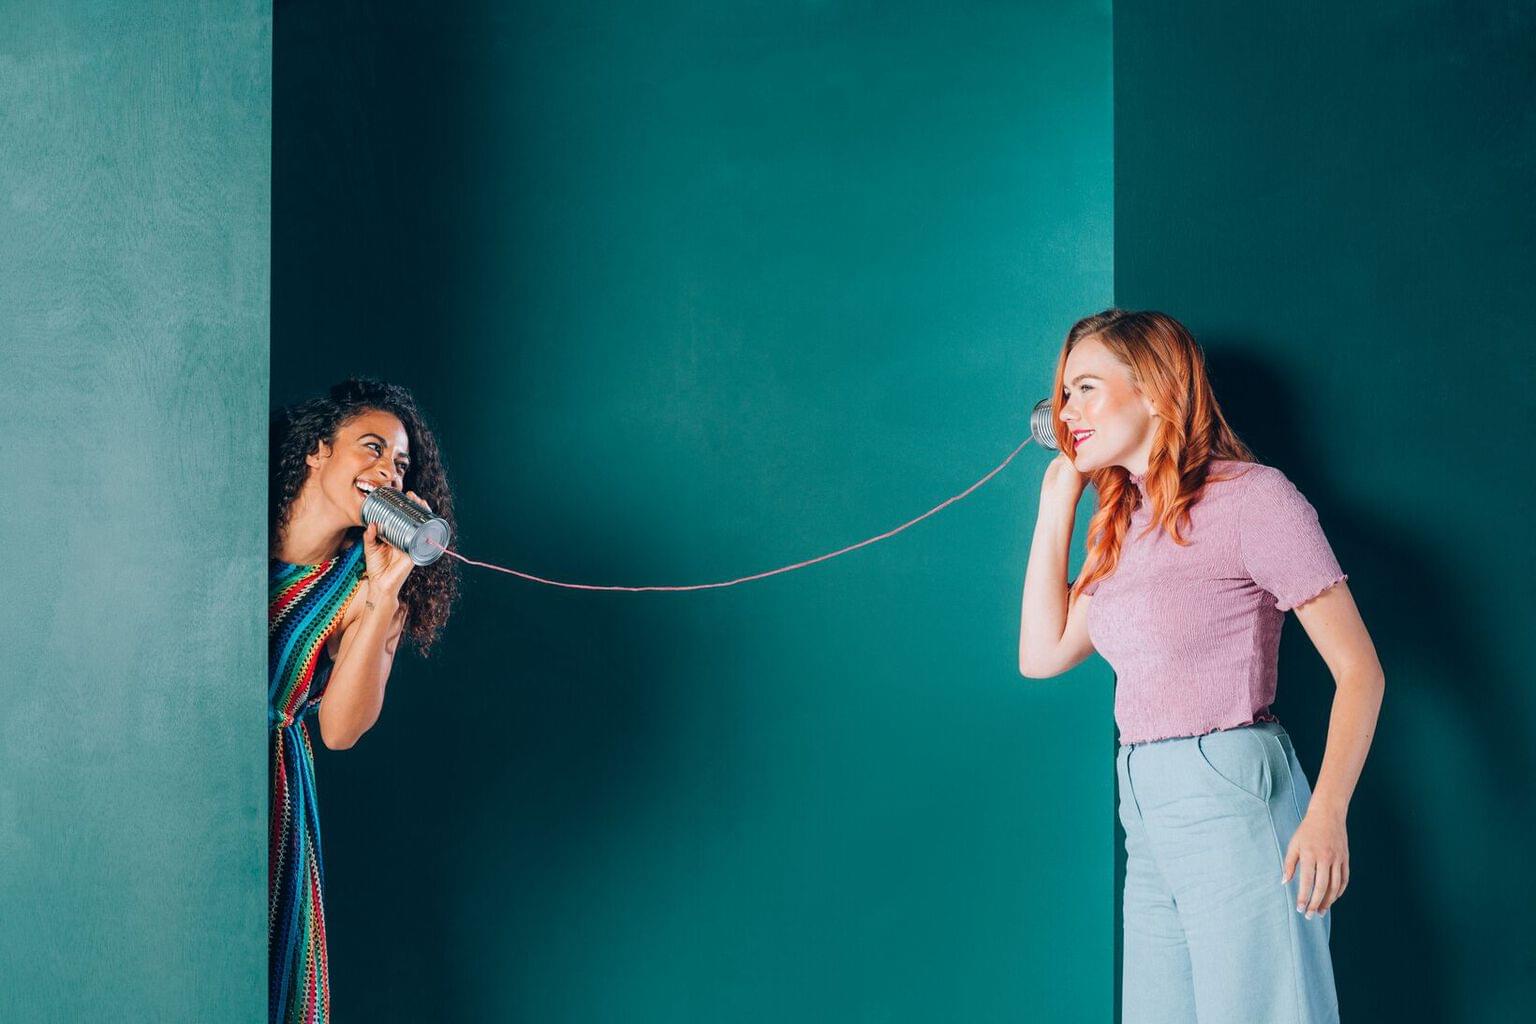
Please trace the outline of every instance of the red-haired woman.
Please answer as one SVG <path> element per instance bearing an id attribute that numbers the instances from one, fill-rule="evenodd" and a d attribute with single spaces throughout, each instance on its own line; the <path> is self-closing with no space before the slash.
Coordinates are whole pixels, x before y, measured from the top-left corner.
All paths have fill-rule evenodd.
<path id="1" fill-rule="evenodd" d="M 1350 882 L 1345 814 L 1368 752 L 1384 691 L 1385 675 L 1316 511 L 1280 469 L 1259 463 L 1227 424 L 1215 399 L 1199 347 L 1185 326 L 1163 313 L 1110 310 L 1078 321 L 1068 334 L 1056 368 L 1054 409 L 1061 454 L 1046 468 L 1023 594 L 1018 664 L 1025 677 L 1046 678 L 1065 672 L 1096 651 L 1114 668 L 1119 814 L 1126 833 L 1122 999 L 1125 1023 L 1199 1021 L 1316 1023 L 1339 1020 L 1329 941 L 1331 907 Z M 1275 698 L 1279 637 L 1287 610 L 1293 610 L 1337 682 L 1328 740 L 1314 792 L 1271 705 Z M 1076 505 L 1089 479 L 1097 492 L 1084 569 L 1070 585 L 1065 576 Z"/>

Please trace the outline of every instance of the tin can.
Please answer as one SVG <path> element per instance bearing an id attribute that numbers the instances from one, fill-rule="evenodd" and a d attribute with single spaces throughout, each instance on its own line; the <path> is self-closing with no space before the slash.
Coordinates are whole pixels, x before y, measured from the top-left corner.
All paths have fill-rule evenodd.
<path id="1" fill-rule="evenodd" d="M 417 566 L 434 563 L 450 545 L 451 533 L 448 523 L 394 488 L 378 487 L 367 496 L 362 507 L 362 519 L 365 526 L 377 522 L 381 536 L 390 544 L 408 555 Z"/>
<path id="2" fill-rule="evenodd" d="M 1037 403 L 1032 410 L 1030 424 L 1032 437 L 1037 444 L 1049 450 L 1056 451 L 1059 447 L 1055 434 L 1052 410 L 1052 399 L 1048 397 Z"/>

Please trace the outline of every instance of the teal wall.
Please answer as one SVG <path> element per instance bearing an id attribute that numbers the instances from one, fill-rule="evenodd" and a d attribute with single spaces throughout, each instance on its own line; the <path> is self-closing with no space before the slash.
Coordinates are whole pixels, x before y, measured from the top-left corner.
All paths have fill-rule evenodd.
<path id="1" fill-rule="evenodd" d="M 881 532 L 969 485 L 1018 443 L 1071 320 L 1111 301 L 1111 112 L 1109 4 L 535 4 L 470 6 L 280 3 L 275 26 L 273 401 L 288 402 L 358 370 L 408 383 L 440 428 L 457 489 L 464 552 L 541 574 L 592 582 L 688 582 L 730 577 L 790 562 Z M 1061 680 L 1023 681 L 1015 670 L 1018 603 L 1043 457 L 1032 450 L 983 491 L 894 540 L 792 575 L 696 595 L 570 593 L 467 569 L 464 603 L 432 661 L 400 657 L 380 724 L 349 752 L 318 752 L 336 1007 L 349 1020 L 1106 1021 L 1113 1006 L 1113 729 L 1108 668 L 1092 664 Z"/>
<path id="2" fill-rule="evenodd" d="M 1124 305 L 1166 308 L 1196 328 L 1235 426 L 1317 503 L 1388 670 L 1388 704 L 1350 819 L 1354 877 L 1332 931 L 1345 1015 L 1395 1020 L 1507 1020 L 1535 981 L 1518 910 L 1536 903 L 1521 853 L 1532 844 L 1531 704 L 1515 640 L 1532 619 L 1524 444 L 1533 430 L 1531 332 L 1517 300 L 1532 275 L 1529 107 L 1531 16 L 1512 7 L 1470 19 L 1448 4 L 1233 12 L 1228 4 L 1116 4 L 1113 192 L 1108 6 L 976 5 L 948 14 L 884 4 L 730 8 L 286 3 L 276 10 L 276 81 L 265 5 L 0 4 L 0 418 L 32 554 L 7 562 L 0 762 L 0 1020 L 260 1020 L 265 999 L 263 632 L 261 562 L 266 410 L 359 370 L 411 384 L 441 429 L 458 489 L 467 553 L 588 582 L 706 580 L 771 567 L 875 533 L 967 485 L 1014 444 L 1067 324 L 1111 297 Z M 791 576 L 695 596 L 568 594 L 473 570 L 439 657 L 400 659 L 382 723 L 352 752 L 319 751 L 337 1003 L 357 1019 L 1104 1020 L 1111 1016 L 1115 904 L 1110 676 L 1097 661 L 1058 681 L 1020 681 L 1011 654 L 1040 454 L 1032 452 L 969 501 L 889 542 Z M 1283 641 L 1280 713 L 1315 778 L 1331 696 L 1327 673 L 1294 623 Z M 267 385 L 269 166 L 273 349 Z"/>
<path id="3" fill-rule="evenodd" d="M 1536 271 L 1530 186 L 1536 175 L 1531 109 L 1536 11 L 1529 5 L 1396 4 L 1259 6 L 1204 2 L 1115 4 L 1116 297 L 1122 305 L 1163 308 L 1185 319 L 1205 345 L 1225 410 L 1262 459 L 1281 466 L 1317 506 L 1374 639 L 1389 682 L 1378 733 L 1349 816 L 1352 884 L 1334 912 L 1332 943 L 1344 1020 L 1496 1022 L 1527 1016 L 1536 975 L 1527 921 L 1536 896 L 1528 853 L 1536 839 L 1535 758 L 1529 732 L 1536 715 L 1525 641 L 1536 612 L 1529 510 L 1536 498 L 1529 471 L 1536 364 L 1528 296 Z M 1300 626 L 1291 620 L 1282 641 L 1277 714 L 1295 737 L 1302 766 L 1315 780 L 1326 729 L 1332 681 Z"/>
<path id="4" fill-rule="evenodd" d="M 0 616 L 0 910 L 0 1021 L 258 1021 L 265 1003 L 264 587 L 268 317 L 271 19 L 267 5 L 247 2 L 200 6 L 142 0 L 137 3 L 0 3 L 0 431 L 10 489 Z"/>

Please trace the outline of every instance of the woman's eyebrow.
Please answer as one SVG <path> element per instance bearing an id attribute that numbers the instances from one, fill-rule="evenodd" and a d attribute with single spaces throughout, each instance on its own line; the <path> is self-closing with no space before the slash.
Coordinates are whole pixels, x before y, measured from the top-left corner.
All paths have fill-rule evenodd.
<path id="1" fill-rule="evenodd" d="M 1090 378 L 1096 380 L 1102 380 L 1102 378 L 1095 374 L 1089 373 L 1083 373 L 1074 378 L 1070 383 L 1075 384 L 1086 378 Z"/>
<path id="2" fill-rule="evenodd" d="M 388 447 L 389 441 L 381 435 L 370 432 L 359 436 L 359 440 L 371 437 L 376 438 Z M 402 451 L 398 454 L 409 462 L 409 457 L 408 453 Z"/>

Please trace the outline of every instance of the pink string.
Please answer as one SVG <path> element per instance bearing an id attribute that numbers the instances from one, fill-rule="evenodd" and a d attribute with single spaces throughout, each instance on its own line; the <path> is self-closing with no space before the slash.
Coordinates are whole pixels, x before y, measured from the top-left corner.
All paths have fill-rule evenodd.
<path id="1" fill-rule="evenodd" d="M 920 515 L 886 532 L 840 549 L 800 562 L 763 572 L 726 581 L 690 585 L 660 586 L 589 585 L 547 579 L 513 569 L 469 559 L 450 549 L 443 549 L 445 553 L 465 563 L 507 573 L 532 582 L 553 586 L 579 590 L 636 592 L 655 591 L 692 591 L 732 586 L 803 568 L 830 559 L 893 536 L 903 531 L 974 492 L 1007 466 L 1033 438 L 1027 438 L 997 466 L 969 487 Z"/>

